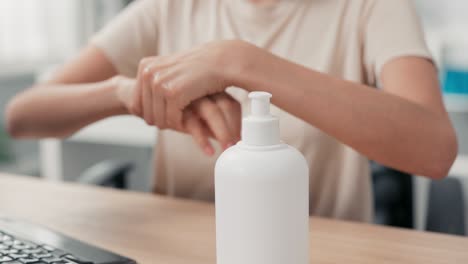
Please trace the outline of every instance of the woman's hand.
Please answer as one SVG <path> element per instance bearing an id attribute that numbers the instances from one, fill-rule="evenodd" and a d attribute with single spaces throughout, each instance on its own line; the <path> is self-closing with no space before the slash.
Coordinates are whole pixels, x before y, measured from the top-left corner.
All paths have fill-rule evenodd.
<path id="1" fill-rule="evenodd" d="M 191 103 L 183 112 L 182 124 L 178 127 L 173 127 L 169 126 L 165 128 L 174 129 L 186 133 L 191 134 L 195 141 L 207 155 L 214 155 L 214 149 L 209 140 L 210 137 L 216 139 L 224 149 L 240 140 L 241 116 L 241 109 L 240 104 L 227 93 L 223 92 L 208 96 L 198 99 Z M 129 113 L 143 117 L 132 110 L 135 109 L 133 97 L 136 90 L 137 80 L 119 76 L 113 79 L 117 87 L 117 96 Z"/>
<path id="2" fill-rule="evenodd" d="M 250 51 L 253 46 L 241 41 L 234 40 L 230 41 L 219 41 L 206 44 L 188 51 L 168 56 L 149 57 L 142 60 L 139 67 L 137 81 L 137 89 L 134 95 L 133 111 L 144 118 L 148 124 L 155 125 L 160 128 L 173 127 L 178 128 L 182 125 L 184 109 L 196 100 L 206 96 L 221 93 L 228 87 L 234 85 L 234 80 L 245 66 L 245 58 L 249 56 L 249 61 L 254 60 Z"/>
<path id="3" fill-rule="evenodd" d="M 201 98 L 191 103 L 183 112 L 182 131 L 192 135 L 195 141 L 207 155 L 213 155 L 214 151 L 213 147 L 209 141 L 209 137 L 216 139 L 220 144 L 223 149 L 230 147 L 240 140 L 241 122 L 241 109 L 240 104 L 227 93 L 224 92 Z"/>

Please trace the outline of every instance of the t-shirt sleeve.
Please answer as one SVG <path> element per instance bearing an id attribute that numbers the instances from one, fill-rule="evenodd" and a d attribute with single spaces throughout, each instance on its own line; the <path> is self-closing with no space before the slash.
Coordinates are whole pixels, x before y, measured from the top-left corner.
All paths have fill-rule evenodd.
<path id="1" fill-rule="evenodd" d="M 415 8 L 410 0 L 374 0 L 370 9 L 364 31 L 364 59 L 367 76 L 367 83 L 374 85 L 380 83 L 380 76 L 383 66 L 388 62 L 393 59 L 404 56 L 414 56 L 432 59 L 429 51 L 426 45 L 422 28 L 417 14 Z"/>
<path id="2" fill-rule="evenodd" d="M 158 27 L 158 21 L 159 13 L 158 0 L 138 0 L 131 4 L 101 30 L 91 38 L 90 43 L 96 46 L 102 50 L 120 74 L 132 77 L 136 76 L 139 62 L 142 58 L 156 55 L 157 51 Z"/>

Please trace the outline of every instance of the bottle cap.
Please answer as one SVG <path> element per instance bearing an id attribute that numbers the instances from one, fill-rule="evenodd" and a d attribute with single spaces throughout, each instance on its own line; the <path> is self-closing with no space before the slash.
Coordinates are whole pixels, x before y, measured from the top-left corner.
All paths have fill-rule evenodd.
<path id="1" fill-rule="evenodd" d="M 251 114 L 242 120 L 242 142 L 248 145 L 261 146 L 280 144 L 279 127 L 279 119 L 270 113 L 270 100 L 272 96 L 270 93 L 264 92 L 252 92 L 248 95 L 251 101 Z"/>

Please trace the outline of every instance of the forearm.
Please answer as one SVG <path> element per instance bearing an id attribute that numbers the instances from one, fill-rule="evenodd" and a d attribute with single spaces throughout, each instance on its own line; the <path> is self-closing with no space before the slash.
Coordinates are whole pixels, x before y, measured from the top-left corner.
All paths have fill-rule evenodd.
<path id="1" fill-rule="evenodd" d="M 116 115 L 127 113 L 126 109 L 118 98 L 115 89 L 117 89 L 112 80 L 108 80 L 102 82 L 86 84 L 59 84 L 43 85 L 29 89 L 13 98 L 7 107 L 7 116 L 8 130 L 14 137 L 25 138 L 56 137 L 65 137 L 70 135 L 86 125 L 106 117 Z"/>
<path id="2" fill-rule="evenodd" d="M 276 105 L 311 124 L 370 158 L 386 165 L 413 173 L 437 177 L 444 174 L 447 168 L 439 164 L 450 164 L 453 158 L 451 146 L 447 146 L 447 137 L 453 130 L 444 113 L 433 112 L 418 104 L 394 95 L 380 91 L 361 84 L 346 81 L 324 74 L 317 72 L 273 56 L 265 56 L 265 58 L 256 58 L 261 63 L 253 63 L 249 69 L 239 80 L 239 85 L 248 89 L 262 90 L 270 92 L 274 95 L 273 100 Z"/>

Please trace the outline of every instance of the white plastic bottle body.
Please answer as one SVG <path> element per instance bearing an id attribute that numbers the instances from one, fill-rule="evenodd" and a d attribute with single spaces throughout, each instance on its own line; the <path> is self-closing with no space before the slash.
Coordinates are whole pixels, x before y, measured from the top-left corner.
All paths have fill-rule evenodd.
<path id="1" fill-rule="evenodd" d="M 309 264 L 309 176 L 307 163 L 300 152 L 285 144 L 261 147 L 253 147 L 245 145 L 241 142 L 224 152 L 218 160 L 215 169 L 216 229 L 217 264 Z"/>

